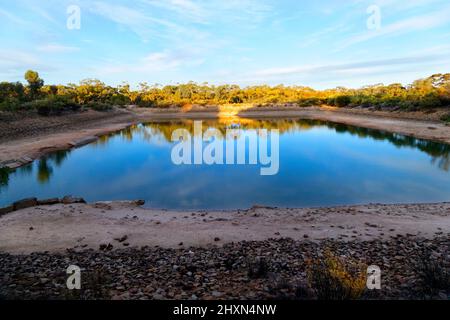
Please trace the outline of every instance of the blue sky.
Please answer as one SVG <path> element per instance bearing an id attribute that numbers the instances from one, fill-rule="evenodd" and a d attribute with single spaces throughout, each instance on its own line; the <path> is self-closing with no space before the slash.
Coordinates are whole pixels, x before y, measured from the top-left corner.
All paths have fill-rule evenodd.
<path id="1" fill-rule="evenodd" d="M 0 6 L 0 81 L 21 81 L 27 68 L 38 70 L 47 83 L 76 83 L 85 78 L 97 78 L 111 85 L 117 85 L 125 81 L 136 87 L 139 82 L 170 84 L 192 81 L 216 84 L 235 83 L 243 86 L 261 84 L 305 85 L 320 89 L 339 86 L 358 87 L 369 84 L 398 82 L 406 84 L 416 79 L 439 73 L 450 72 L 450 4 L 448 0 L 320 0 L 312 1 L 290 0 L 113 0 L 107 1 L 85 0 L 3 0 Z M 80 8 L 80 29 L 67 29 L 67 8 L 73 4 Z M 369 9 L 374 4 L 380 11 L 380 28 L 368 28 L 367 21 L 375 13 Z"/>

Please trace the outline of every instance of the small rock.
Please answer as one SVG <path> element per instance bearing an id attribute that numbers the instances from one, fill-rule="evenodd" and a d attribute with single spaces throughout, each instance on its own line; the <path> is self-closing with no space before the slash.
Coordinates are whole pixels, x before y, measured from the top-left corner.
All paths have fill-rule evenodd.
<path id="1" fill-rule="evenodd" d="M 14 211 L 14 207 L 12 204 L 11 206 L 0 208 L 0 216 L 5 215 L 3 214 L 7 214 Z"/>
<path id="2" fill-rule="evenodd" d="M 127 237 L 129 236 L 125 235 L 120 238 L 115 238 L 113 239 L 121 243 L 127 240 L 129 238 Z"/>
<path id="3" fill-rule="evenodd" d="M 50 199 L 38 200 L 38 205 L 52 205 L 60 203 L 60 200 L 57 198 L 52 198 Z"/>
<path id="4" fill-rule="evenodd" d="M 137 200 L 133 202 L 138 206 L 141 206 L 145 204 L 145 200 Z"/>
<path id="5" fill-rule="evenodd" d="M 14 210 L 18 210 L 36 206 L 38 203 L 37 198 L 28 198 L 16 202 L 13 204 Z"/>
<path id="6" fill-rule="evenodd" d="M 80 147 L 91 143 L 96 141 L 99 138 L 95 136 L 89 136 L 91 137 L 87 137 L 79 139 L 75 141 L 68 143 L 73 147 Z"/>
<path id="7" fill-rule="evenodd" d="M 216 297 L 220 297 L 224 294 L 222 292 L 216 291 L 212 291 L 211 295 L 213 295 L 211 296 L 218 298 Z"/>
<path id="8" fill-rule="evenodd" d="M 66 196 L 60 201 L 64 204 L 69 204 L 82 203 L 86 203 L 86 201 L 82 198 L 78 197 Z"/>

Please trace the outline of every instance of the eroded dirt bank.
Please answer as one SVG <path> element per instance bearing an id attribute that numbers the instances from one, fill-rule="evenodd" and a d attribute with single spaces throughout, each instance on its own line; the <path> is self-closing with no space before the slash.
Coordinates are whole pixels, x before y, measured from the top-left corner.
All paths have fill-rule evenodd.
<path id="1" fill-rule="evenodd" d="M 185 118 L 195 119 L 202 118 L 208 119 L 232 117 L 255 118 L 280 118 L 284 117 L 323 120 L 399 133 L 410 136 L 442 142 L 450 144 L 450 127 L 444 123 L 436 120 L 436 116 L 419 113 L 401 113 L 313 107 L 309 108 L 288 107 L 278 108 L 219 108 L 210 107 L 206 108 L 197 108 L 187 111 L 176 109 L 163 110 L 159 109 L 140 109 L 116 110 L 104 113 L 92 111 L 66 116 L 46 118 L 34 117 L 23 119 L 14 119 L 4 118 L 0 119 L 0 165 L 7 166 L 14 168 L 28 163 L 33 160 L 53 151 L 67 149 L 85 144 L 103 135 L 125 128 L 130 125 L 153 120 L 166 121 Z"/>
<path id="2" fill-rule="evenodd" d="M 177 248 L 189 246 L 206 246 L 211 244 L 222 245 L 226 243 L 244 241 L 261 241 L 273 238 L 287 237 L 296 240 L 315 240 L 333 239 L 341 241 L 384 239 L 399 235 L 405 235 L 428 238 L 444 235 L 448 236 L 450 231 L 450 203 L 395 205 L 368 205 L 321 208 L 288 209 L 256 207 L 247 210 L 225 211 L 187 211 L 183 212 L 145 209 L 132 202 L 101 202 L 92 204 L 58 204 L 51 206 L 39 206 L 20 210 L 0 217 L 0 251 L 15 253 L 29 253 L 39 251 L 59 252 L 71 248 L 79 249 L 90 248 L 95 249 L 155 246 L 170 248 Z"/>

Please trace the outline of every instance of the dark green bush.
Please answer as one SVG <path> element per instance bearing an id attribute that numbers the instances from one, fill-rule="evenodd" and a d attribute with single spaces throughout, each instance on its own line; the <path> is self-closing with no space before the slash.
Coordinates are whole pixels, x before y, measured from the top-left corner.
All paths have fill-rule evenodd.
<path id="1" fill-rule="evenodd" d="M 9 97 L 5 99 L 0 103 L 0 111 L 15 111 L 19 109 L 20 109 L 21 105 L 20 100 L 16 98 Z"/>
<path id="2" fill-rule="evenodd" d="M 322 104 L 322 103 L 321 99 L 317 98 L 309 98 L 307 99 L 303 99 L 298 101 L 297 104 L 300 106 L 305 106 L 303 107 L 312 106 L 318 106 Z"/>
<path id="3" fill-rule="evenodd" d="M 450 113 L 446 113 L 448 114 L 443 115 L 441 118 L 442 121 L 450 123 Z"/>
<path id="4" fill-rule="evenodd" d="M 59 115 L 65 111 L 76 111 L 80 109 L 80 106 L 69 98 L 64 96 L 49 96 L 48 98 L 33 101 L 23 104 L 24 109 L 35 109 L 39 115 L 45 116 L 54 115 Z"/>
<path id="5" fill-rule="evenodd" d="M 109 100 L 109 101 L 111 105 L 123 106 L 129 104 L 130 104 L 130 99 L 122 95 L 113 95 Z"/>
<path id="6" fill-rule="evenodd" d="M 420 108 L 430 109 L 431 108 L 436 108 L 441 107 L 441 101 L 436 95 L 432 94 L 429 94 L 420 99 L 418 103 Z"/>
<path id="7" fill-rule="evenodd" d="M 88 108 L 98 111 L 107 111 L 112 109 L 112 108 L 111 104 L 102 102 L 97 102 L 93 101 L 86 104 L 85 107 Z"/>
<path id="8" fill-rule="evenodd" d="M 340 95 L 342 96 L 337 96 L 335 99 L 335 105 L 338 107 L 343 107 L 348 106 L 351 102 L 351 97 L 347 95 Z"/>
<path id="9" fill-rule="evenodd" d="M 149 108 L 156 107 L 157 103 L 156 101 L 152 100 L 150 100 L 142 99 L 142 97 L 138 97 L 135 102 L 139 107 L 145 108 Z"/>
<path id="10" fill-rule="evenodd" d="M 243 101 L 241 97 L 237 96 L 233 96 L 230 100 L 229 102 L 233 104 L 236 104 L 243 103 Z"/>
<path id="11" fill-rule="evenodd" d="M 326 101 L 327 105 L 334 106 L 336 105 L 336 99 L 334 98 L 327 98 Z"/>

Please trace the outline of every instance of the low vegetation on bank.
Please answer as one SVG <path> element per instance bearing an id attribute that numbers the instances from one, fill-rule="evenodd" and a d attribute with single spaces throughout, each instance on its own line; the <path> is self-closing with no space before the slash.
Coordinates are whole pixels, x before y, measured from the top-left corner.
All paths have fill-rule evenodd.
<path id="1" fill-rule="evenodd" d="M 0 252 L 0 262 L 3 274 L 0 280 L 0 299 L 154 299 L 201 300 L 205 299 L 252 300 L 258 299 L 295 300 L 414 299 L 437 299 L 446 300 L 450 297 L 448 248 L 449 238 L 444 236 L 430 240 L 396 236 L 388 241 L 352 242 L 337 242 L 328 240 L 319 242 L 297 241 L 287 238 L 253 242 L 240 242 L 227 244 L 222 247 L 166 249 L 157 247 L 128 248 L 115 250 L 112 244 L 103 247 L 103 251 L 69 249 L 63 253 L 35 253 L 28 255 L 16 255 Z M 70 262 L 82 267 L 81 290 L 69 291 L 66 286 L 67 275 L 65 271 Z M 367 263 L 375 263 L 381 269 L 380 290 L 367 288 Z M 429 257 L 425 266 L 416 260 L 419 255 Z"/>
<path id="2" fill-rule="evenodd" d="M 200 84 L 192 83 L 162 86 L 143 83 L 139 84 L 139 89 L 135 90 L 125 83 L 116 87 L 109 86 L 98 80 L 92 79 L 83 80 L 77 85 L 73 84 L 65 85 L 46 85 L 37 72 L 29 70 L 24 76 L 28 84 L 4 82 L 0 82 L 0 111 L 35 110 L 42 115 L 57 115 L 66 110 L 76 111 L 82 108 L 90 108 L 101 111 L 106 110 L 114 106 L 137 105 L 141 107 L 182 107 L 188 105 L 216 105 L 250 103 L 256 106 L 272 104 L 294 104 L 300 106 L 327 105 L 341 107 L 373 107 L 378 109 L 399 110 L 425 110 L 450 107 L 450 74 L 436 74 L 424 79 L 417 80 L 407 86 L 398 83 L 387 85 L 379 84 L 356 89 L 350 89 L 341 87 L 325 90 L 315 90 L 309 87 L 297 86 L 253 86 L 242 88 L 236 85 L 226 85 L 214 86 L 207 83 Z M 443 121 L 450 121 L 450 113 Z"/>

